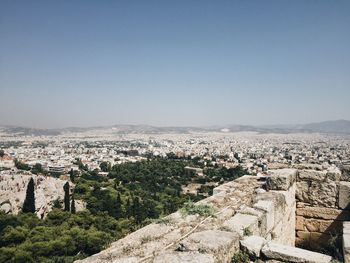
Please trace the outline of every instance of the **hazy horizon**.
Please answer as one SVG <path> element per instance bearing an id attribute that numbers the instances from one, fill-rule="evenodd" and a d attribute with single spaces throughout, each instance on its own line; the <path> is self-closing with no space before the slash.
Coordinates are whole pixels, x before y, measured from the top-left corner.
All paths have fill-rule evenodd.
<path id="1" fill-rule="evenodd" d="M 299 123 L 285 123 L 263 124 L 259 124 L 249 123 L 251 124 L 243 123 L 231 123 L 223 124 L 201 125 L 155 125 L 144 123 L 123 123 L 105 124 L 89 126 L 68 126 L 54 127 L 36 126 L 14 125 L 0 124 L 0 127 L 18 127 L 32 129 L 39 129 L 56 130 L 74 128 L 92 128 L 120 126 L 139 126 L 164 127 L 174 127 L 179 128 L 183 127 L 186 128 L 190 127 L 197 128 L 209 128 L 214 127 L 223 128 L 227 128 L 235 126 L 243 126 L 260 127 L 264 127 L 268 128 L 271 127 L 275 127 L 282 128 L 283 126 L 288 127 L 296 126 L 301 125 L 314 124 L 328 122 L 336 122 L 341 121 L 350 122 L 350 120 L 342 119 L 335 120 L 326 120 L 317 122 Z"/>
<path id="2" fill-rule="evenodd" d="M 350 113 L 350 15 L 350 1 L 344 1 L 200 1 L 124 1 L 57 1 L 0 1 L 0 125 L 8 125 L 38 128 L 53 128 L 106 126 L 118 124 L 142 124 L 158 126 L 204 126 L 237 124 L 250 125 L 303 124 L 330 120 L 349 119 Z"/>

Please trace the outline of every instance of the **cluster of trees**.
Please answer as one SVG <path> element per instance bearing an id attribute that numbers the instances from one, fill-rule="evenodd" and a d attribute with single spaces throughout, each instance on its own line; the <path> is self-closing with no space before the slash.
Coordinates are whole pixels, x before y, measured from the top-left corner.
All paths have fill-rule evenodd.
<path id="1" fill-rule="evenodd" d="M 75 183 L 74 191 L 70 194 L 70 187 L 68 181 L 64 186 L 64 208 L 58 201 L 54 203 L 54 208 L 45 218 L 39 219 L 35 214 L 34 182 L 32 178 L 28 184 L 26 196 L 22 211 L 19 215 L 6 215 L 0 212 L 0 262 L 71 262 L 75 260 L 98 252 L 106 247 L 109 243 L 146 224 L 152 219 L 166 215 L 180 209 L 189 199 L 197 201 L 205 197 L 204 193 L 211 193 L 213 187 L 205 184 L 216 182 L 220 183 L 237 178 L 246 173 L 240 168 L 229 169 L 217 167 L 206 167 L 204 176 L 186 172 L 185 166 L 205 167 L 198 160 L 180 159 L 170 156 L 170 158 L 153 158 L 152 160 L 133 163 L 128 163 L 112 166 L 108 163 L 101 163 L 101 170 L 108 172 L 108 177 L 100 176 L 97 170 L 91 171 L 78 160 L 82 173 L 79 177 L 74 170 L 70 172 L 71 181 Z M 182 192 L 182 186 L 197 182 L 203 183 L 198 195 L 189 195 Z M 74 198 L 86 201 L 87 210 L 76 212 Z"/>
<path id="2" fill-rule="evenodd" d="M 40 174 L 38 173 L 45 174 L 46 174 L 46 171 L 44 171 L 42 165 L 40 163 L 36 163 L 33 167 L 31 167 L 27 164 L 23 162 L 16 159 L 14 160 L 15 166 L 16 168 L 20 170 L 30 171 L 35 174 Z"/>
<path id="3" fill-rule="evenodd" d="M 100 177 L 96 171 L 84 172 L 76 182 L 75 193 L 76 198 L 84 200 L 87 204 L 87 208 L 93 213 L 100 211 L 104 211 L 114 218 L 128 220 L 131 230 L 138 227 L 143 224 L 147 223 L 151 219 L 166 215 L 175 211 L 182 207 L 185 202 L 189 200 L 197 201 L 212 193 L 213 187 L 205 184 L 216 182 L 221 183 L 238 178 L 246 173 L 243 169 L 239 167 L 228 169 L 221 167 L 212 167 L 205 169 L 205 176 L 199 176 L 194 173 L 189 173 L 185 171 L 185 166 L 198 166 L 198 159 L 194 164 L 193 160 L 168 158 L 157 158 L 147 161 L 115 165 L 111 167 L 107 164 L 101 165 L 105 168 L 108 168 L 108 177 Z M 199 182 L 203 184 L 199 191 L 198 195 L 186 194 L 182 193 L 182 187 L 191 183 L 197 183 Z"/>
<path id="4" fill-rule="evenodd" d="M 22 170 L 29 171 L 30 169 L 29 165 L 23 162 L 16 159 L 14 160 L 15 166 L 16 168 Z"/>
<path id="5" fill-rule="evenodd" d="M 86 203 L 88 208 L 92 213 L 96 213 L 100 211 L 105 211 L 111 216 L 119 220 L 128 220 L 130 228 L 126 231 L 132 230 L 146 223 L 151 219 L 176 211 L 188 198 L 198 200 L 202 197 L 181 194 L 181 186 L 191 182 L 191 177 L 185 172 L 184 167 L 189 164 L 186 162 L 178 162 L 161 159 L 156 160 L 123 164 L 110 167 L 108 177 L 102 177 L 98 175 L 96 171 L 85 172 L 77 179 L 74 194 L 77 199 L 83 199 Z"/>
<path id="6" fill-rule="evenodd" d="M 39 219 L 34 213 L 21 213 L 17 215 L 10 215 L 0 211 L 0 262 L 53 262 L 72 262 L 77 259 L 96 253 L 105 248 L 110 242 L 119 237 L 121 232 L 120 225 L 117 220 L 105 213 L 98 213 L 94 215 L 87 210 L 73 214 L 59 209 L 53 209 L 45 219 Z"/>

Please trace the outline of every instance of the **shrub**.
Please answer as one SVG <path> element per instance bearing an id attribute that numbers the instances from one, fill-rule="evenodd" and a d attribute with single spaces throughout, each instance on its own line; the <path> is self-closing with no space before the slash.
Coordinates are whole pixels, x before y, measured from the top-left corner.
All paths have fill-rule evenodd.
<path id="1" fill-rule="evenodd" d="M 234 254 L 234 255 L 231 260 L 231 263 L 248 263 L 250 262 L 249 255 L 247 253 L 240 251 L 238 253 Z"/>
<path id="2" fill-rule="evenodd" d="M 187 215 L 191 215 L 198 214 L 201 216 L 213 216 L 215 212 L 215 209 L 208 205 L 204 204 L 197 204 L 193 203 L 190 199 L 190 201 L 186 202 L 182 208 L 181 207 L 180 212 L 183 216 Z"/>

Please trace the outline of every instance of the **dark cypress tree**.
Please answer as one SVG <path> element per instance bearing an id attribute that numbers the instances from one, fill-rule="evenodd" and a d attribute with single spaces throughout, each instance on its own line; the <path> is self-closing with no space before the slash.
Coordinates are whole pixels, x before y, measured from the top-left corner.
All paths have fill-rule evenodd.
<path id="1" fill-rule="evenodd" d="M 132 211 L 133 217 L 135 218 L 135 222 L 138 224 L 140 224 L 142 222 L 143 218 L 143 212 L 141 206 L 140 199 L 139 197 L 135 197 L 133 200 Z"/>
<path id="2" fill-rule="evenodd" d="M 65 193 L 64 194 L 64 210 L 69 212 L 70 210 L 70 195 L 69 191 L 70 189 L 69 184 L 67 181 L 63 188 Z"/>
<path id="3" fill-rule="evenodd" d="M 116 218 L 121 218 L 122 216 L 122 203 L 120 193 L 118 193 L 116 201 L 115 210 Z"/>
<path id="4" fill-rule="evenodd" d="M 132 206 L 131 201 L 129 196 L 128 198 L 125 206 L 125 210 L 127 218 L 130 218 L 132 215 Z"/>
<path id="5" fill-rule="evenodd" d="M 35 213 L 35 202 L 34 185 L 34 181 L 32 177 L 29 181 L 28 186 L 27 184 L 26 197 L 24 203 L 23 202 L 22 212 L 27 213 Z"/>
<path id="6" fill-rule="evenodd" d="M 71 213 L 74 214 L 76 213 L 75 202 L 74 195 L 72 195 L 71 202 Z"/>

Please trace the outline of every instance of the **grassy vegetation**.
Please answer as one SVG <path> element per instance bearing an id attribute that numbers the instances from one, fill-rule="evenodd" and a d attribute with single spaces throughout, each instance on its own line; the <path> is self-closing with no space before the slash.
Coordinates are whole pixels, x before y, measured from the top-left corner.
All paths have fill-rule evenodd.
<path id="1" fill-rule="evenodd" d="M 197 214 L 201 216 L 213 216 L 215 213 L 215 209 L 208 205 L 204 204 L 196 204 L 191 201 L 189 201 L 184 204 L 184 205 L 180 210 L 180 212 L 183 216 L 188 215 L 193 215 Z"/>
<path id="2" fill-rule="evenodd" d="M 249 255 L 248 254 L 241 251 L 240 251 L 234 255 L 231 260 L 231 263 L 249 263 L 250 261 Z"/>

